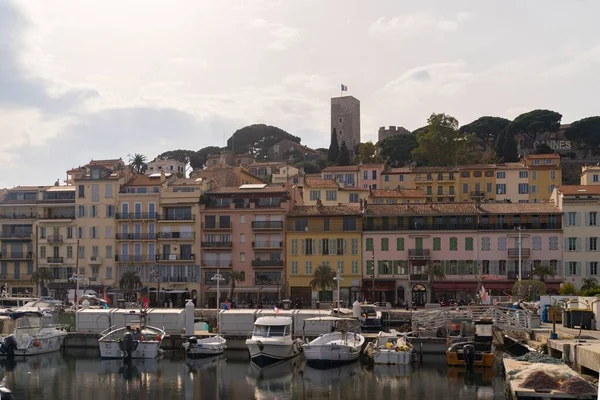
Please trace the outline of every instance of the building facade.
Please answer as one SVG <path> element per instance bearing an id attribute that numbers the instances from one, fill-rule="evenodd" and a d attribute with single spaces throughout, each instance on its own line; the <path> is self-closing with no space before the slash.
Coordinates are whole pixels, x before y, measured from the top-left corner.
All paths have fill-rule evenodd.
<path id="1" fill-rule="evenodd" d="M 326 288 L 322 290 L 311 287 L 311 282 L 315 276 L 315 272 L 321 265 L 327 265 L 343 279 L 340 283 L 340 299 L 350 304 L 359 297 L 361 274 L 360 268 L 362 257 L 361 245 L 362 219 L 360 208 L 356 206 L 326 206 L 320 204 L 313 206 L 296 206 L 290 211 L 287 221 L 287 235 L 286 239 L 288 254 L 286 261 L 289 289 L 288 294 L 293 303 L 301 303 L 303 307 L 309 307 L 318 301 L 334 301 L 334 288 Z"/>
<path id="2" fill-rule="evenodd" d="M 399 127 L 393 126 L 389 126 L 389 128 L 384 127 L 380 127 L 378 131 L 378 142 L 380 143 L 387 138 L 399 135 L 407 135 L 412 133 L 405 128 L 400 126 Z"/>
<path id="3" fill-rule="evenodd" d="M 331 99 L 331 132 L 336 131 L 338 144 L 345 143 L 349 151 L 351 156 L 356 154 L 356 148 L 361 142 L 360 101 L 352 96 L 336 97 Z"/>
<path id="4" fill-rule="evenodd" d="M 186 172 L 186 163 L 180 161 L 175 159 L 169 158 L 158 158 L 157 158 L 147 164 L 146 175 L 159 174 L 163 172 L 173 174 L 178 174 L 184 177 Z"/>

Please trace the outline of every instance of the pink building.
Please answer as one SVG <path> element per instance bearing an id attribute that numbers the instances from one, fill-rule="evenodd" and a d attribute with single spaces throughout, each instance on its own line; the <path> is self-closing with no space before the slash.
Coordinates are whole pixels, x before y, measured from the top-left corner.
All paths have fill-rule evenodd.
<path id="1" fill-rule="evenodd" d="M 435 300 L 474 298 L 481 284 L 493 295 L 506 295 L 518 278 L 519 254 L 519 232 L 515 227 L 521 227 L 521 279 L 540 279 L 532 276 L 532 271 L 538 264 L 553 267 L 554 275 L 545 279 L 548 292 L 557 291 L 563 276 L 562 252 L 563 240 L 561 211 L 553 203 L 504 203 L 482 204 L 467 203 L 457 204 L 437 204 L 382 205 L 368 205 L 363 225 L 364 272 L 362 293 L 367 299 L 376 301 L 399 302 L 413 301 L 418 305 L 431 301 L 433 289 Z M 436 271 L 443 271 L 444 279 L 433 279 L 429 276 Z"/>
<path id="2" fill-rule="evenodd" d="M 357 186 L 361 188 L 372 189 L 382 189 L 382 173 L 384 172 L 385 166 L 384 164 L 359 164 L 359 186 Z"/>
<path id="3" fill-rule="evenodd" d="M 343 187 L 353 187 L 371 189 L 378 189 L 382 188 L 382 174 L 385 168 L 383 163 L 379 164 L 364 164 L 345 166 L 330 166 L 322 170 L 321 175 L 322 179 L 332 179 L 339 183 Z"/>
<path id="4" fill-rule="evenodd" d="M 220 187 L 207 192 L 201 200 L 202 235 L 201 244 L 202 302 L 214 307 L 216 298 L 216 280 L 212 279 L 218 271 L 224 279 L 220 284 L 220 299 L 222 303 L 227 299 L 231 284 L 230 279 L 232 271 L 241 272 L 240 280 L 236 282 L 234 298 L 240 304 L 259 300 L 272 303 L 277 300 L 285 284 L 284 267 L 284 229 L 286 212 L 292 207 L 289 190 L 282 185 L 248 184 L 237 187 Z"/>

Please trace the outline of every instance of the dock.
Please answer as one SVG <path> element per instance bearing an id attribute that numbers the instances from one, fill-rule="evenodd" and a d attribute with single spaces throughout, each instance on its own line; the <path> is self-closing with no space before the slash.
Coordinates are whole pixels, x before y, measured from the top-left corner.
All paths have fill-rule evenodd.
<path id="1" fill-rule="evenodd" d="M 598 395 L 596 394 L 574 395 L 558 390 L 537 390 L 520 387 L 523 381 L 522 379 L 515 379 L 511 377 L 511 373 L 533 364 L 526 362 L 509 359 L 504 359 L 503 362 L 505 373 L 505 377 L 507 397 L 512 400 L 535 399 L 565 399 L 596 400 Z M 549 365 L 566 370 L 571 371 L 567 365 L 559 365 L 535 363 L 541 369 L 545 365 Z"/>

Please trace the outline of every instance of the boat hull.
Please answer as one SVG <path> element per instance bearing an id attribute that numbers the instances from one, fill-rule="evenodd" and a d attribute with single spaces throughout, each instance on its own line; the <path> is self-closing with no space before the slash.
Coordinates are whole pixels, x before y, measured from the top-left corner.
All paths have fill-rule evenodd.
<path id="1" fill-rule="evenodd" d="M 399 351 L 384 349 L 374 350 L 371 357 L 374 364 L 385 365 L 409 365 L 413 361 L 414 357 L 414 351 Z"/>
<path id="2" fill-rule="evenodd" d="M 473 367 L 492 368 L 494 363 L 495 357 L 494 353 L 482 352 L 475 352 L 474 355 Z M 457 351 L 446 351 L 447 364 L 450 366 L 466 366 L 464 357 L 464 353 Z"/>
<path id="3" fill-rule="evenodd" d="M 245 341 L 250 353 L 250 357 L 252 362 L 259 366 L 265 366 L 292 358 L 299 354 L 300 350 L 299 346 L 294 342 L 284 343 L 280 342 L 266 343 L 256 340 L 250 339 Z"/>
<path id="4" fill-rule="evenodd" d="M 132 352 L 131 357 L 133 359 L 155 359 L 160 353 L 160 341 L 139 341 L 136 349 Z M 100 354 L 102 359 L 119 359 L 125 357 L 125 353 L 120 349 L 118 341 L 107 341 L 99 340 Z"/>
<path id="5" fill-rule="evenodd" d="M 224 338 L 220 340 L 204 341 L 201 340 L 194 344 L 186 343 L 185 342 L 183 346 L 186 352 L 187 358 L 193 359 L 211 357 L 223 354 L 226 348 L 226 342 Z"/>
<path id="6" fill-rule="evenodd" d="M 359 358 L 360 352 L 365 340 L 361 335 L 347 334 L 343 334 L 339 332 L 335 332 L 323 335 L 309 343 L 303 345 L 303 351 L 308 363 L 313 364 L 339 364 L 354 361 Z"/>
<path id="7" fill-rule="evenodd" d="M 63 345 L 64 339 L 67 336 L 67 332 L 60 332 L 50 335 L 45 335 L 42 337 L 35 337 L 18 342 L 18 346 L 14 351 L 14 356 L 32 356 L 51 353 L 59 351 Z"/>

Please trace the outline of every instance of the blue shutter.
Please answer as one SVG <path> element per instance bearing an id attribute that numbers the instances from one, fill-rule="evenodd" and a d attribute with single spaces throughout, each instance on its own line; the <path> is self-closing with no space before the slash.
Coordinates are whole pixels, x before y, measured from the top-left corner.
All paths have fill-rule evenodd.
<path id="1" fill-rule="evenodd" d="M 582 268 L 581 262 L 577 262 L 576 267 L 576 274 L 577 276 L 581 276 L 581 266 Z"/>
<path id="2" fill-rule="evenodd" d="M 568 251 L 568 238 L 565 237 L 564 240 L 564 247 L 563 249 L 564 251 Z"/>
<path id="3" fill-rule="evenodd" d="M 499 264 L 498 260 L 492 260 L 491 262 L 492 272 L 491 270 L 492 275 L 499 275 Z"/>
<path id="4" fill-rule="evenodd" d="M 590 263 L 588 262 L 584 263 L 586 264 L 585 271 L 585 276 L 590 276 Z"/>
<path id="5" fill-rule="evenodd" d="M 585 242 L 585 250 L 588 251 L 590 250 L 590 238 L 586 237 L 584 238 Z"/>
<path id="6" fill-rule="evenodd" d="M 557 275 L 561 277 L 563 277 L 564 276 L 563 271 L 563 261 L 559 260 L 558 263 L 557 270 L 558 268 Z"/>
<path id="7" fill-rule="evenodd" d="M 581 224 L 581 214 L 580 212 L 576 212 L 575 215 L 575 224 L 576 226 L 580 226 Z"/>
<path id="8" fill-rule="evenodd" d="M 589 215 L 590 213 L 585 211 L 584 216 L 585 222 L 584 220 L 585 226 L 589 226 Z"/>

